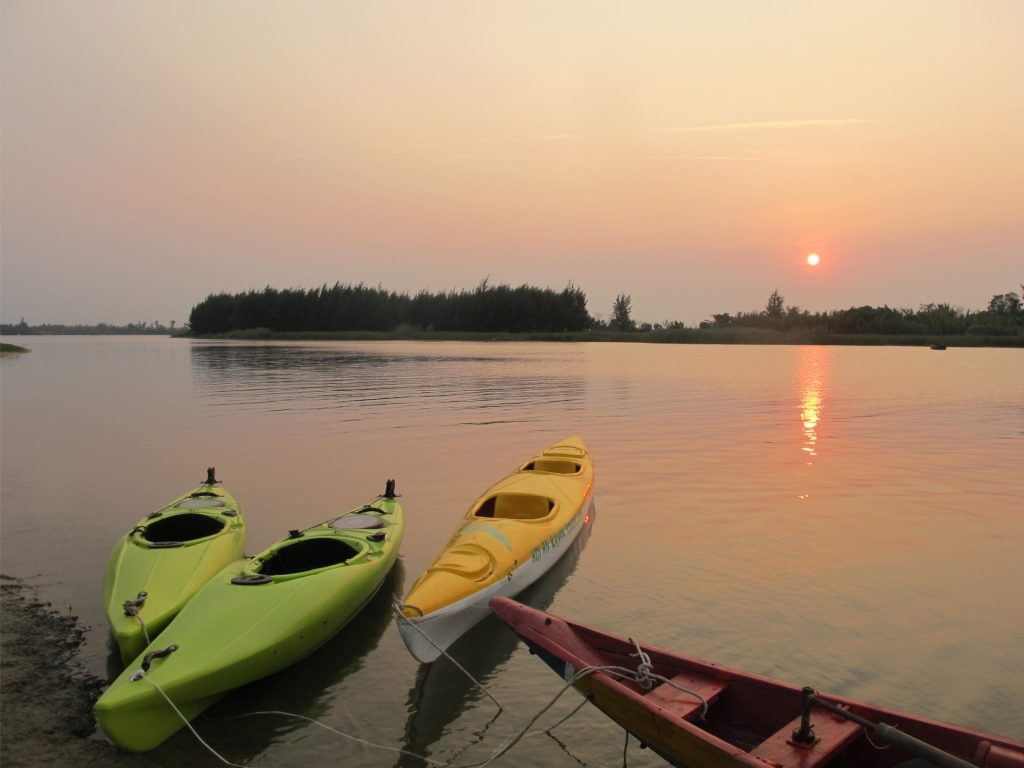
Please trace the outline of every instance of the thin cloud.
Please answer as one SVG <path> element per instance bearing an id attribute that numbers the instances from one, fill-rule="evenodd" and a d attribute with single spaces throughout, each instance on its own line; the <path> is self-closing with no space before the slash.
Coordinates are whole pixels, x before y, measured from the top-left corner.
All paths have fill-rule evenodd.
<path id="1" fill-rule="evenodd" d="M 666 129 L 660 132 L 669 133 L 700 132 L 762 130 L 778 130 L 809 127 L 831 127 L 875 123 L 879 121 L 873 119 L 855 118 L 836 118 L 834 119 L 814 119 L 792 120 L 766 121 L 722 124 Z"/>
<path id="2" fill-rule="evenodd" d="M 581 138 L 576 134 L 551 134 L 531 137 L 517 138 L 475 139 L 464 143 L 486 143 L 490 144 L 511 143 L 527 143 L 556 141 L 573 140 Z"/>

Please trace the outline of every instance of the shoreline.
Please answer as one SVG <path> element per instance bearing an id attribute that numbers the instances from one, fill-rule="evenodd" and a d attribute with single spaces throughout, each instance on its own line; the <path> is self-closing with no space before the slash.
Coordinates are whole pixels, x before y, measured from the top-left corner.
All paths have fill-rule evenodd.
<path id="1" fill-rule="evenodd" d="M 423 331 L 295 331 L 285 332 L 259 328 L 205 335 L 180 335 L 171 338 L 242 341 L 405 341 L 534 342 L 544 342 L 719 345 L 783 345 L 928 347 L 941 343 L 948 347 L 993 348 L 1024 348 L 1024 335 L 995 336 L 937 335 L 835 334 L 748 328 L 696 329 L 669 329 L 627 332 L 605 331 L 508 333 Z"/>
<path id="2" fill-rule="evenodd" d="M 0 658 L 3 693 L 0 704 L 3 737 L 0 741 L 0 763 L 4 766 L 73 765 L 84 768 L 118 765 L 146 766 L 154 764 L 141 756 L 125 753 L 103 740 L 97 729 L 92 708 L 106 682 L 85 671 L 78 657 L 85 637 L 84 628 L 75 615 L 58 612 L 53 606 L 38 599 L 33 588 L 20 579 L 0 574 L 0 628 Z"/>
<path id="3" fill-rule="evenodd" d="M 841 334 L 807 330 L 782 331 L 770 329 L 742 327 L 728 328 L 674 328 L 625 332 L 604 330 L 569 332 L 484 332 L 420 330 L 406 328 L 390 331 L 274 331 L 263 327 L 212 334 L 191 334 L 179 332 L 159 337 L 171 339 L 230 341 L 386 341 L 520 343 L 524 342 L 609 343 L 685 345 L 866 346 L 917 347 L 928 348 L 940 344 L 950 348 L 1024 348 L 1024 334 L 1008 335 L 933 334 L 925 335 L 890 334 Z M 80 333 L 25 333 L 18 336 L 158 336 L 152 333 L 136 334 Z M 3 355 L 32 351 L 22 348 L 15 350 L 4 350 Z"/>

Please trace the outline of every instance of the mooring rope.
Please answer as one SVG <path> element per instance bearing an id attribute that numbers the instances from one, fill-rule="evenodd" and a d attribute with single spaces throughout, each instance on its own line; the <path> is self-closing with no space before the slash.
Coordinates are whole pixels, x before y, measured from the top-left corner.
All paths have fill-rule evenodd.
<path id="1" fill-rule="evenodd" d="M 697 698 L 703 705 L 702 718 L 706 715 L 708 705 L 706 699 L 699 694 L 676 684 L 651 670 L 649 657 L 641 651 L 641 660 L 636 670 L 614 665 L 589 666 L 576 671 L 547 703 L 536 712 L 516 734 L 499 747 L 488 757 L 481 761 L 456 765 L 440 762 L 403 749 L 377 744 L 344 732 L 313 718 L 280 710 L 256 711 L 235 716 L 227 720 L 259 715 L 273 715 L 290 717 L 308 722 L 345 738 L 370 747 L 398 753 L 421 760 L 427 764 L 449 768 L 485 768 L 507 753 L 523 739 L 537 734 L 548 734 L 575 715 L 590 699 L 586 698 L 567 715 L 545 730 L 530 731 L 535 723 L 558 702 L 565 692 L 590 675 L 601 672 L 618 679 L 630 681 L 642 687 L 644 681 L 657 680 Z M 145 670 L 140 669 L 131 676 L 132 681 L 144 680 L 156 689 L 204 748 L 225 765 L 235 768 L 247 768 L 225 758 L 203 739 L 161 686 L 147 675 Z M 499 716 L 503 709 L 491 693 L 450 656 L 439 648 L 464 674 L 486 693 L 499 707 Z M 628 730 L 623 753 L 624 767 L 628 748 Z"/>
<path id="2" fill-rule="evenodd" d="M 265 715 L 273 715 L 289 717 L 305 721 L 343 737 L 369 747 L 389 751 L 408 756 L 421 760 L 425 763 L 438 766 L 444 766 L 445 764 L 422 755 L 399 748 L 378 744 L 344 732 L 313 718 L 298 714 L 278 710 L 256 711 L 245 713 L 226 720 L 239 719 L 250 716 Z"/>
<path id="3" fill-rule="evenodd" d="M 195 729 L 169 696 L 161 687 L 161 686 L 149 677 L 146 672 L 140 669 L 132 675 L 131 681 L 144 680 L 155 688 L 161 695 L 199 742 L 206 749 L 223 764 L 235 768 L 246 768 L 246 766 L 231 762 L 218 753 L 215 749 L 204 740 Z"/>
<path id="4" fill-rule="evenodd" d="M 151 644 L 151 640 L 145 622 L 139 614 L 135 612 L 134 617 L 139 623 L 143 633 L 146 645 L 147 646 Z"/>
<path id="5" fill-rule="evenodd" d="M 432 645 L 436 650 L 453 664 L 475 685 L 486 695 L 491 699 L 498 708 L 499 713 L 505 711 L 503 707 L 493 694 L 443 648 L 439 645 L 425 632 L 407 617 L 403 614 L 402 605 L 397 599 L 393 603 L 394 612 L 398 620 L 411 627 Z"/>
<path id="6" fill-rule="evenodd" d="M 144 591 L 140 591 L 134 600 L 125 600 L 122 606 L 124 612 L 126 616 L 134 617 L 138 622 L 140 626 L 146 642 L 146 646 L 150 645 L 151 641 L 146 624 L 140 614 L 140 610 L 149 594 Z"/>
<path id="7" fill-rule="evenodd" d="M 651 679 L 651 674 L 653 667 L 651 660 L 648 654 L 643 651 L 639 644 L 633 637 L 628 637 L 629 640 L 636 649 L 636 654 L 630 654 L 630 656 L 637 656 L 639 660 L 637 670 L 638 678 L 637 682 L 639 686 L 647 692 L 653 687 L 653 683 Z"/>

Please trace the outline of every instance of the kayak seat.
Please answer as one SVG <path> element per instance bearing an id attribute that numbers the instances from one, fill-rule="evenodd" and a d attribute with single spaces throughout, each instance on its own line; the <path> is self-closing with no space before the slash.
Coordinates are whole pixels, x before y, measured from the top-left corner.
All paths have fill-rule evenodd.
<path id="1" fill-rule="evenodd" d="M 185 513 L 155 519 L 146 526 L 142 532 L 142 538 L 149 542 L 157 544 L 167 542 L 181 542 L 198 540 L 218 533 L 224 529 L 226 521 L 205 515 Z"/>
<path id="2" fill-rule="evenodd" d="M 299 538 L 276 549 L 263 563 L 258 569 L 260 573 L 270 576 L 300 573 L 343 563 L 358 554 L 359 550 L 345 542 L 335 538 Z"/>
<path id="3" fill-rule="evenodd" d="M 505 493 L 490 497 L 483 502 L 474 513 L 474 517 L 480 517 L 515 520 L 535 520 L 547 517 L 555 505 L 553 501 L 545 497 L 531 494 Z"/>
<path id="4" fill-rule="evenodd" d="M 578 474 L 581 469 L 581 465 L 576 462 L 566 460 L 546 459 L 539 459 L 530 462 L 523 466 L 522 471 L 532 471 L 553 473 L 560 474 Z"/>
<path id="5" fill-rule="evenodd" d="M 816 768 L 829 761 L 861 734 L 863 730 L 862 726 L 820 708 L 811 708 L 811 725 L 818 740 L 810 747 L 795 745 L 792 741 L 792 733 L 801 726 L 801 716 L 797 717 L 759 745 L 750 751 L 750 755 L 771 763 L 789 766 L 793 768 Z"/>
<path id="6" fill-rule="evenodd" d="M 698 694 L 706 700 L 709 706 L 720 697 L 727 687 L 726 683 L 714 678 L 687 672 L 682 672 L 671 679 L 671 684 L 663 683 L 652 690 L 644 697 L 649 701 L 682 719 L 693 720 L 700 716 L 704 709 L 701 701 L 689 693 L 680 690 L 674 686 L 685 688 Z"/>

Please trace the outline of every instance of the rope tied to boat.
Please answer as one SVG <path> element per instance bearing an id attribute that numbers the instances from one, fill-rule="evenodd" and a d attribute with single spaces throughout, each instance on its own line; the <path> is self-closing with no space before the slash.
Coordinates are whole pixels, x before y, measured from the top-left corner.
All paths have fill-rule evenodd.
<path id="1" fill-rule="evenodd" d="M 133 681 L 143 680 L 155 688 L 165 700 L 174 712 L 177 714 L 184 724 L 192 733 L 202 746 L 223 764 L 232 768 L 246 768 L 246 766 L 231 762 L 221 755 L 201 737 L 189 721 L 159 684 L 147 675 L 148 666 L 137 670 L 130 678 Z"/>
<path id="2" fill-rule="evenodd" d="M 393 601 L 393 609 L 397 619 L 404 622 L 418 633 L 432 645 L 442 655 L 450 661 L 476 686 L 486 695 L 491 699 L 498 708 L 499 715 L 504 709 L 491 692 L 449 654 L 426 633 L 406 616 L 403 611 L 404 605 L 397 599 Z"/>
<path id="3" fill-rule="evenodd" d="M 148 595 L 147 591 L 140 591 L 134 600 L 125 600 L 122 606 L 125 615 L 136 619 L 140 625 L 147 647 L 151 642 L 145 622 L 140 614 L 140 610 L 143 606 Z"/>
<path id="4" fill-rule="evenodd" d="M 638 657 L 639 661 L 637 669 L 637 677 L 636 682 L 644 691 L 650 691 L 654 684 L 651 675 L 653 671 L 653 665 L 649 656 L 640 646 L 638 642 L 632 637 L 628 637 L 629 640 L 636 650 L 635 654 L 628 655 Z"/>

